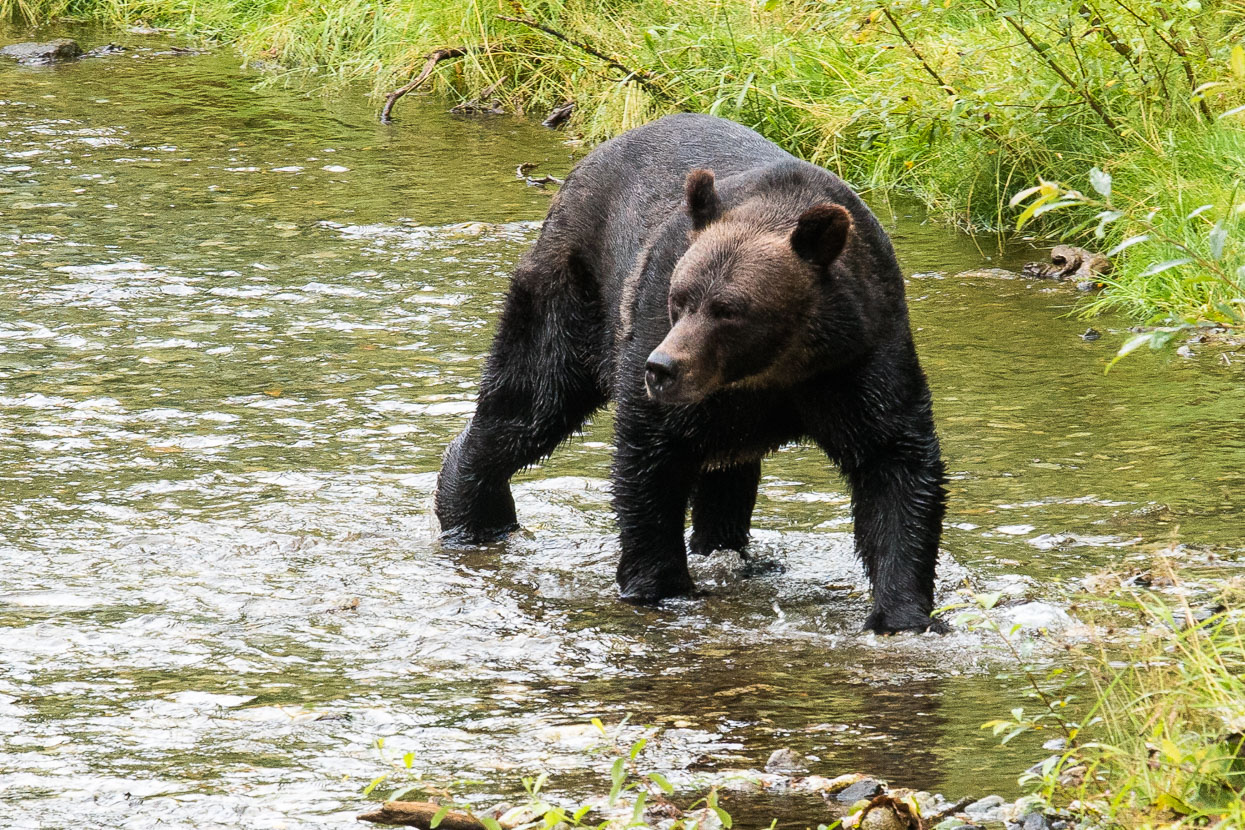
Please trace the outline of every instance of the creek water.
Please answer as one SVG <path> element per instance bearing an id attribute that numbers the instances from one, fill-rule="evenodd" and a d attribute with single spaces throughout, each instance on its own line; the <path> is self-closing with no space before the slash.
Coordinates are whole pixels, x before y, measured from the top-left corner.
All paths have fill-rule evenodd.
<path id="1" fill-rule="evenodd" d="M 848 495 L 832 468 L 810 447 L 785 448 L 765 464 L 751 562 L 724 553 L 693 564 L 704 595 L 646 610 L 618 603 L 612 581 L 616 547 L 608 498 L 610 415 L 605 412 L 547 463 L 518 477 L 514 490 L 524 530 L 506 543 L 461 554 L 439 547 L 430 499 L 441 451 L 467 418 L 509 271 L 534 235 L 551 196 L 514 178 L 520 162 L 558 175 L 573 159 L 561 135 L 511 117 L 454 117 L 437 101 L 405 99 L 394 126 L 377 124 L 373 101 L 264 86 L 230 54 L 176 55 L 159 40 L 124 34 L 130 52 L 47 69 L 0 65 L 0 701 L 0 823 L 12 827 L 344 827 L 368 801 L 363 786 L 396 764 L 396 783 L 515 796 L 519 778 L 544 768 L 567 793 L 599 792 L 611 756 L 595 751 L 590 718 L 665 726 L 646 763 L 680 783 L 762 765 L 774 748 L 793 747 L 822 775 L 860 770 L 949 795 L 1017 791 L 1016 775 L 1043 755 L 1033 740 L 1001 747 L 978 725 L 1025 701 L 1016 666 L 982 633 L 878 638 L 857 634 L 868 599 L 851 547 Z M 1120 341 L 1120 321 L 1094 321 L 1104 339 L 1084 342 L 1069 288 L 956 273 L 1034 256 L 923 223 L 910 207 L 874 200 L 904 263 L 916 336 L 932 386 L 951 480 L 941 598 L 961 587 L 1003 591 L 1054 627 L 1080 578 L 1174 538 L 1214 552 L 1227 568 L 1241 551 L 1245 389 L 1239 362 L 1134 355 L 1105 376 L 1101 368 Z M 793 827 L 823 819 L 795 812 Z"/>

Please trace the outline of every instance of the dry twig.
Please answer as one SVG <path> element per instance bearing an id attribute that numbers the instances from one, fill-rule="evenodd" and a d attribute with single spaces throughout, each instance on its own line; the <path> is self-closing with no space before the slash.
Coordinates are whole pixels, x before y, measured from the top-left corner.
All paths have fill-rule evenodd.
<path id="1" fill-rule="evenodd" d="M 440 63 L 447 60 L 463 57 L 473 52 L 489 52 L 494 51 L 493 47 L 485 46 L 440 47 L 426 55 L 423 67 L 417 76 L 405 85 L 389 93 L 386 97 L 386 102 L 380 114 L 381 123 L 390 123 L 392 109 L 397 100 L 421 86 L 432 74 Z"/>

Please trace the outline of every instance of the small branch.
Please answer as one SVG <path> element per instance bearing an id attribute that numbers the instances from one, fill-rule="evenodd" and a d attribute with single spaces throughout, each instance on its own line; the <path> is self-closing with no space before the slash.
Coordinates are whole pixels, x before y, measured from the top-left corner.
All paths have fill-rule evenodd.
<path id="1" fill-rule="evenodd" d="M 911 52 L 918 60 L 926 71 L 937 83 L 939 87 L 952 96 L 956 95 L 955 91 L 932 67 L 910 39 L 891 12 L 886 6 L 882 6 L 881 11 Z"/>
<path id="2" fill-rule="evenodd" d="M 624 81 L 633 81 L 656 97 L 670 101 L 670 95 L 658 84 L 657 77 L 651 72 L 641 69 L 634 69 L 588 44 L 578 40 L 560 31 L 534 20 L 526 18 L 499 15 L 497 19 L 525 26 L 543 32 L 600 60 L 610 67 L 625 74 Z"/>
<path id="3" fill-rule="evenodd" d="M 1083 2 L 1078 9 L 1078 13 L 1091 27 L 1091 31 L 1098 33 L 1111 48 L 1122 56 L 1145 86 L 1146 81 L 1134 59 L 1131 49 L 1121 40 L 1110 26 L 1102 17 L 1097 8 L 1093 6 L 1088 2 Z"/>
<path id="4" fill-rule="evenodd" d="M 481 51 L 488 52 L 494 50 L 490 47 L 466 46 L 459 47 L 446 47 L 437 49 L 425 56 L 425 62 L 423 68 L 415 78 L 405 85 L 389 93 L 386 97 L 386 102 L 380 114 L 381 123 L 391 123 L 391 112 L 396 101 L 419 87 L 429 78 L 440 63 L 447 60 L 463 57 L 473 52 Z"/>
<path id="5" fill-rule="evenodd" d="M 1102 104 L 1086 89 L 1076 83 L 1046 52 L 1033 38 L 1027 29 L 1017 21 L 1013 14 L 1000 14 L 1007 23 L 1021 35 L 1043 62 L 1062 79 L 1068 88 L 1080 96 L 1100 118 L 1109 129 L 1118 136 L 1121 132 L 1118 126 Z M 983 0 L 983 5 L 995 12 L 1001 12 L 1001 8 L 987 0 Z"/>
<path id="6" fill-rule="evenodd" d="M 958 94 L 955 89 L 932 67 L 907 34 L 892 13 L 886 6 L 881 6 L 880 9 L 909 50 L 918 60 L 924 69 L 936 82 L 941 89 L 954 99 Z M 1008 140 L 986 122 L 982 129 L 985 134 L 1001 145 L 1008 146 Z M 989 119 L 989 113 L 985 117 Z"/>
<path id="7" fill-rule="evenodd" d="M 1170 40 L 1160 28 L 1120 0 L 1115 0 L 1116 4 L 1139 22 L 1142 26 L 1151 30 L 1159 40 L 1180 58 L 1180 62 L 1191 89 L 1196 89 L 1197 85 L 1196 78 L 1187 53 L 1174 29 L 1170 32 L 1171 36 Z M 1208 119 L 1212 118 L 1212 114 L 1203 96 L 1198 102 L 1200 112 Z M 1159 6 L 1159 15 L 1164 14 Z"/>

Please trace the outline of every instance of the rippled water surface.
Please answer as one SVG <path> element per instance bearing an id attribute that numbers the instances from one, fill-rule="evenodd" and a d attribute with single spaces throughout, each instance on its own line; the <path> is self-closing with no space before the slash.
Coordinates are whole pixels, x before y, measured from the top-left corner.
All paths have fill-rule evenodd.
<path id="1" fill-rule="evenodd" d="M 387 769 L 375 739 L 434 785 L 514 795 L 520 775 L 562 769 L 567 788 L 603 760 L 588 752 L 587 718 L 667 725 L 653 761 L 682 783 L 701 773 L 759 766 L 782 745 L 809 755 L 821 774 L 863 770 L 950 795 L 1009 790 L 1037 751 L 1032 745 L 999 749 L 977 725 L 1012 708 L 1021 682 L 978 634 L 880 639 L 856 634 L 868 602 L 851 548 L 847 494 L 823 457 L 792 447 L 768 461 L 757 511 L 756 563 L 723 553 L 694 564 L 705 595 L 651 611 L 618 604 L 612 583 L 616 545 L 606 489 L 611 421 L 606 413 L 544 466 L 518 477 L 515 496 L 525 531 L 506 544 L 461 555 L 438 547 L 430 499 L 441 450 L 472 411 L 476 383 L 509 270 L 532 239 L 551 196 L 514 179 L 517 164 L 536 161 L 555 174 L 570 167 L 562 136 L 509 117 L 455 118 L 434 102 L 403 101 L 398 125 L 381 127 L 367 101 L 262 87 L 230 54 L 168 56 L 166 44 L 129 35 L 129 53 L 49 70 L 0 64 L 0 690 L 0 824 L 17 827 L 350 827 L 368 781 Z M 1018 599 L 1060 605 L 1084 575 L 1172 538 L 1213 550 L 1230 566 L 1239 553 L 1245 472 L 1242 368 L 1208 353 L 1189 360 L 1141 355 L 1102 375 L 1119 334 L 1083 342 L 1084 323 L 1063 316 L 1076 298 L 1047 284 L 952 274 L 1020 261 L 1024 254 L 991 259 L 995 246 L 921 224 L 899 207 L 878 203 L 909 274 L 913 320 L 933 390 L 952 482 L 942 589 L 1005 587 Z"/>

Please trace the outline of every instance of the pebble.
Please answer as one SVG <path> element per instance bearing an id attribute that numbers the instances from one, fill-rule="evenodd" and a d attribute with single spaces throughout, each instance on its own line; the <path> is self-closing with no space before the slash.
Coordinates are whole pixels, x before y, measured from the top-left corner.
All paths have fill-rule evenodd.
<path id="1" fill-rule="evenodd" d="M 1032 812 L 1025 817 L 1021 826 L 1025 830 L 1051 830 L 1050 825 L 1043 813 L 1039 812 Z"/>
<path id="2" fill-rule="evenodd" d="M 866 778 L 841 790 L 835 797 L 838 802 L 849 805 L 865 799 L 872 799 L 883 791 L 883 785 L 875 779 Z"/>
<path id="3" fill-rule="evenodd" d="M 908 822 L 898 816 L 890 809 L 884 808 L 874 809 L 869 811 L 859 825 L 860 830 L 908 830 L 910 826 Z"/>
<path id="4" fill-rule="evenodd" d="M 1004 804 L 1005 802 L 1001 796 L 995 795 L 991 795 L 978 800 L 964 808 L 964 812 L 971 816 L 976 816 L 987 812 Z"/>

